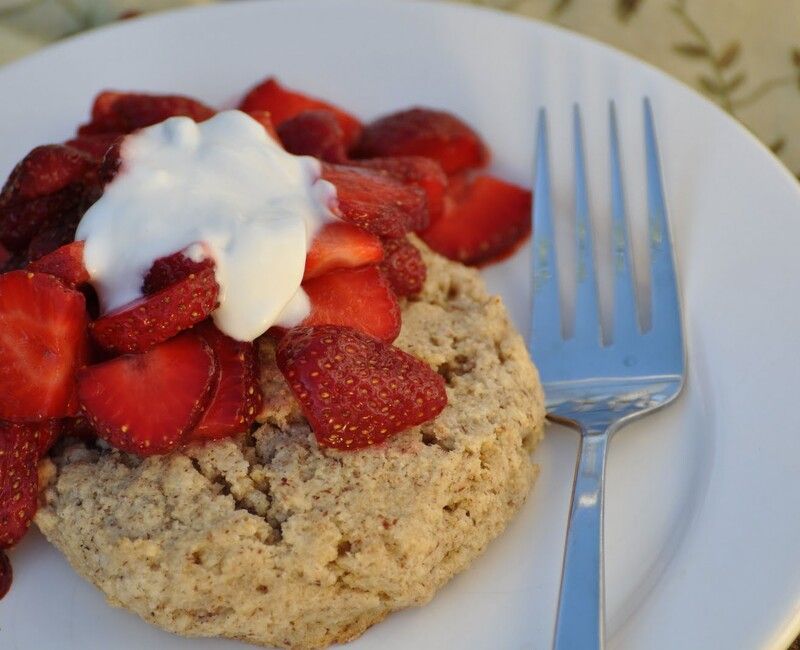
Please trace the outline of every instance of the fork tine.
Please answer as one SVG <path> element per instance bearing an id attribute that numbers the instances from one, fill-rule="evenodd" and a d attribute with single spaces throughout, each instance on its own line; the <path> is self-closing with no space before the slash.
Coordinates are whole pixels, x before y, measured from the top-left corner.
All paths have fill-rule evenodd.
<path id="1" fill-rule="evenodd" d="M 579 106 L 575 103 L 573 111 L 574 163 L 577 264 L 577 280 L 574 335 L 576 339 L 599 343 L 601 339 L 597 285 L 594 257 L 592 227 L 589 211 L 582 123 Z"/>
<path id="2" fill-rule="evenodd" d="M 533 248 L 532 252 L 533 276 L 533 291 L 531 336 L 530 340 L 545 349 L 560 343 L 562 336 L 555 242 L 550 191 L 549 153 L 546 110 L 541 107 L 538 117 L 533 214 Z"/>
<path id="3" fill-rule="evenodd" d="M 649 235 L 651 266 L 652 317 L 650 329 L 671 327 L 680 330 L 679 314 L 680 314 L 675 275 L 674 261 L 667 218 L 667 214 L 652 109 L 649 99 L 644 98 L 645 147 L 648 197 Z"/>
<path id="4" fill-rule="evenodd" d="M 615 105 L 612 100 L 609 105 L 609 122 L 611 182 L 612 237 L 614 273 L 613 341 L 620 341 L 636 336 L 639 331 L 633 273 L 630 257 L 628 227 L 626 216 L 620 157 L 620 149 Z"/>

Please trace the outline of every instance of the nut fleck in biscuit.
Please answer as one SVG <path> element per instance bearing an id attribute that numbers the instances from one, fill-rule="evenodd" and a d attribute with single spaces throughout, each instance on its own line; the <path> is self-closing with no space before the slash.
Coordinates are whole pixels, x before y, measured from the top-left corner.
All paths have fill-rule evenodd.
<path id="1" fill-rule="evenodd" d="M 111 604 L 132 610 L 146 620 L 169 631 L 190 636 L 221 636 L 281 648 L 318 648 L 352 639 L 396 609 L 427 603 L 442 585 L 470 564 L 503 529 L 522 504 L 538 472 L 528 455 L 543 434 L 544 408 L 541 387 L 522 340 L 511 324 L 499 298 L 488 296 L 478 273 L 422 249 L 429 275 L 422 293 L 404 305 L 402 331 L 395 344 L 429 363 L 446 379 L 449 404 L 437 419 L 396 436 L 385 445 L 355 453 L 320 450 L 274 363 L 274 348 L 267 342 L 261 348 L 265 405 L 261 427 L 251 434 L 189 449 L 183 453 L 141 459 L 115 451 L 66 447 L 49 462 L 36 523 L 79 573 L 103 590 Z"/>

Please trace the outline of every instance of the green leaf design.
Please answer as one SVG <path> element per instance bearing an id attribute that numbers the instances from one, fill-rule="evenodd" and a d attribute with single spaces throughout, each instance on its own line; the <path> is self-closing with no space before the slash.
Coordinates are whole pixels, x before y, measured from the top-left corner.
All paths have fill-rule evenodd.
<path id="1" fill-rule="evenodd" d="M 716 61 L 717 65 L 722 69 L 730 67 L 737 59 L 740 53 L 741 47 L 739 41 L 734 41 L 729 44 L 717 58 Z"/>
<path id="2" fill-rule="evenodd" d="M 38 6 L 44 4 L 44 0 L 6 0 L 3 2 L 0 0 L 0 18 L 13 17 L 14 15 Z"/>
<path id="3" fill-rule="evenodd" d="M 673 45 L 673 50 L 682 55 L 691 58 L 703 58 L 709 56 L 709 50 L 705 45 L 697 43 L 683 43 L 679 44 Z"/>
<path id="4" fill-rule="evenodd" d="M 723 90 L 720 86 L 717 81 L 706 76 L 701 76 L 697 79 L 702 89 L 707 93 L 713 95 L 719 95 L 723 93 Z"/>
<path id="5" fill-rule="evenodd" d="M 553 17 L 560 15 L 563 11 L 567 9 L 571 3 L 571 0 L 558 0 L 551 8 L 549 12 L 550 16 Z"/>
<path id="6" fill-rule="evenodd" d="M 745 74 L 740 72 L 723 84 L 722 89 L 724 93 L 731 93 L 739 87 L 744 82 L 746 78 Z"/>
<path id="7" fill-rule="evenodd" d="M 617 15 L 620 20 L 626 21 L 637 11 L 643 0 L 617 0 Z"/>
<path id="8" fill-rule="evenodd" d="M 777 155 L 780 154 L 786 145 L 786 141 L 785 137 L 779 137 L 770 144 L 769 145 L 770 150 Z"/>

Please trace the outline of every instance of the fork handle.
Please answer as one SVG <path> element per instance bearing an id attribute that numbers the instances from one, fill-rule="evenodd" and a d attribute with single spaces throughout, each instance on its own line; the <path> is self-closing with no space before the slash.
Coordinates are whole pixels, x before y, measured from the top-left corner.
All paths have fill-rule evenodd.
<path id="1" fill-rule="evenodd" d="M 598 650 L 603 648 L 604 642 L 603 509 L 604 478 L 608 433 L 588 433 L 584 431 L 581 436 L 580 454 L 576 471 L 567 534 L 553 650 Z"/>

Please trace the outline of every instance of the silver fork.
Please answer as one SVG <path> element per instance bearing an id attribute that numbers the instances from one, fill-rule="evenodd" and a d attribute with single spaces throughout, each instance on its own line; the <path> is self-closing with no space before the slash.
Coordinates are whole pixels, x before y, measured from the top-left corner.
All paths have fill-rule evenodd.
<path id="1" fill-rule="evenodd" d="M 586 178 L 581 117 L 576 105 L 573 117 L 577 279 L 574 335 L 563 339 L 550 188 L 547 119 L 544 109 L 540 109 L 538 125 L 535 196 L 533 216 L 533 310 L 530 353 L 540 372 L 550 419 L 577 429 L 581 435 L 580 451 L 573 488 L 554 641 L 555 650 L 590 650 L 604 647 L 603 526 L 604 475 L 607 444 L 612 434 L 629 422 L 668 404 L 677 397 L 684 383 L 685 359 L 678 293 L 651 104 L 644 99 L 646 171 L 648 200 L 652 320 L 648 331 L 640 331 L 628 240 L 616 113 L 613 102 L 609 109 L 612 232 L 614 277 L 613 340 L 604 345 L 601 327 Z"/>

